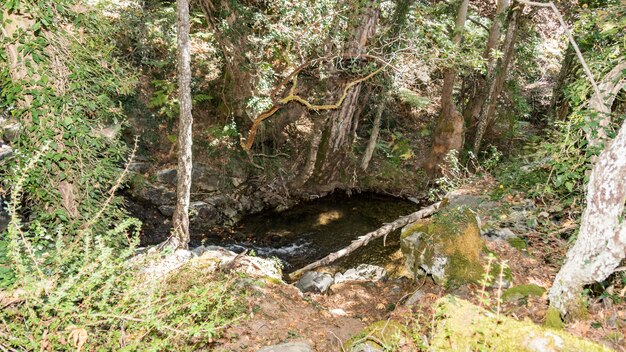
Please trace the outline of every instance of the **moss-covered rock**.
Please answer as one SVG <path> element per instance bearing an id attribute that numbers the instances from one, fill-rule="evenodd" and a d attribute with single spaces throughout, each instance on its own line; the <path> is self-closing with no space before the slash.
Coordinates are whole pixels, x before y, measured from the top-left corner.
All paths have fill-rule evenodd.
<path id="1" fill-rule="evenodd" d="M 401 347 L 405 346 L 411 342 L 407 328 L 399 322 L 383 320 L 373 323 L 351 338 L 344 343 L 342 350 L 348 352 L 383 351 L 396 350 Z"/>
<path id="2" fill-rule="evenodd" d="M 512 287 L 504 291 L 502 295 L 502 299 L 508 302 L 515 301 L 532 296 L 540 297 L 544 294 L 546 290 L 542 287 L 534 284 L 526 284 Z"/>
<path id="3" fill-rule="evenodd" d="M 511 247 L 518 249 L 520 251 L 524 251 L 527 249 L 527 245 L 525 241 L 522 239 L 518 237 L 514 237 L 507 240 L 507 241 Z"/>
<path id="4" fill-rule="evenodd" d="M 408 225 L 403 229 L 401 237 L 401 245 L 405 264 L 414 277 L 426 274 L 432 275 L 436 282 L 449 286 L 455 286 L 470 282 L 477 282 L 481 277 L 483 269 L 480 262 L 480 256 L 484 244 L 480 236 L 480 230 L 474 213 L 468 209 L 451 209 L 442 212 L 428 220 L 424 220 Z"/>
<path id="5" fill-rule="evenodd" d="M 583 351 L 590 352 L 611 350 L 601 345 L 575 337 L 563 331 L 549 329 L 535 324 L 528 320 L 520 321 L 504 316 L 497 316 L 464 300 L 459 299 L 453 296 L 442 297 L 437 303 L 438 319 L 435 324 L 435 331 L 431 340 L 431 351 L 466 351 L 470 350 L 509 351 Z"/>

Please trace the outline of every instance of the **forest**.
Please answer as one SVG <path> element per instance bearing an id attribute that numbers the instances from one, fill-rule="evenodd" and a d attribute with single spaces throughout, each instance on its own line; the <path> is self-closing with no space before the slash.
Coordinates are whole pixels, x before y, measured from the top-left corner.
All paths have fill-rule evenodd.
<path id="1" fill-rule="evenodd" d="M 0 16 L 0 351 L 251 351 L 256 352 L 483 351 L 626 351 L 626 2 L 622 0 L 2 0 Z"/>

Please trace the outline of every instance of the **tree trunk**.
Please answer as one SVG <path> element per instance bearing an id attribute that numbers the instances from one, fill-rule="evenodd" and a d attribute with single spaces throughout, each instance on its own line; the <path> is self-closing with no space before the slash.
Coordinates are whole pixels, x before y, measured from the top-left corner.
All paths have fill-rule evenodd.
<path id="1" fill-rule="evenodd" d="M 356 113 L 360 94 L 363 84 L 359 83 L 351 88 L 339 109 L 335 110 L 330 113 L 327 126 L 322 136 L 321 144 L 318 151 L 317 162 L 315 173 L 315 182 L 322 184 L 328 184 L 340 178 L 341 172 L 345 170 L 345 162 L 352 142 L 351 133 L 359 117 Z M 352 19 L 356 23 L 360 23 L 347 46 L 346 53 L 351 56 L 357 56 L 363 53 L 368 42 L 375 34 L 377 22 L 380 14 L 380 9 L 377 2 L 371 0 L 366 7 L 362 9 L 362 15 Z"/>
<path id="2" fill-rule="evenodd" d="M 464 120 L 457 110 L 453 95 L 457 72 L 456 67 L 450 67 L 445 69 L 442 91 L 441 104 L 441 112 L 438 118 L 434 133 L 433 144 L 429 160 L 426 165 L 426 173 L 432 176 L 438 173 L 438 166 L 443 162 L 445 157 L 450 151 L 455 150 L 459 151 L 462 149 L 464 134 Z M 462 40 L 463 31 L 467 17 L 467 13 L 469 0 L 462 0 L 459 6 L 454 31 L 453 42 L 458 48 Z"/>
<path id="3" fill-rule="evenodd" d="M 372 132 L 362 159 L 361 166 L 362 171 L 366 171 L 369 165 L 371 159 L 375 150 L 376 145 L 380 129 L 382 115 L 385 109 L 386 103 L 386 97 L 383 97 L 377 108 L 376 115 L 373 124 Z"/>
<path id="4" fill-rule="evenodd" d="M 475 92 L 468 100 L 463 112 L 466 125 L 472 129 L 478 119 L 481 110 L 488 95 L 488 89 L 487 78 L 492 76 L 496 60 L 493 54 L 494 50 L 498 47 L 500 40 L 502 24 L 505 21 L 504 16 L 510 5 L 510 0 L 498 0 L 496 10 L 489 33 L 485 49 L 483 53 L 483 58 L 485 62 L 486 71 L 484 76 L 477 76 L 475 84 Z"/>
<path id="5" fill-rule="evenodd" d="M 483 136 L 487 128 L 492 121 L 495 115 L 498 99 L 508 76 L 509 67 L 514 57 L 514 49 L 517 33 L 519 26 L 521 10 L 518 8 L 512 11 L 508 20 L 507 31 L 502 47 L 503 56 L 498 62 L 492 76 L 488 79 L 489 89 L 486 101 L 485 101 L 479 117 L 474 141 L 473 150 L 474 155 L 478 155 L 480 151 Z"/>
<path id="6" fill-rule="evenodd" d="M 588 131 L 586 136 L 590 146 L 598 146 L 607 139 L 606 130 L 611 125 L 611 108 L 617 95 L 622 89 L 626 83 L 626 77 L 623 73 L 626 69 L 626 61 L 622 61 L 608 73 L 604 77 L 598 86 L 601 96 L 594 94 L 589 102 L 589 108 L 594 112 L 598 114 L 598 128 L 593 130 Z M 598 133 L 593 134 L 594 131 Z"/>
<path id="7" fill-rule="evenodd" d="M 562 315 L 572 317 L 583 309 L 580 296 L 583 286 L 606 279 L 620 263 L 626 254 L 626 222 L 621 220 L 626 199 L 626 140 L 626 122 L 624 122 L 618 134 L 609 146 L 602 152 L 592 170 L 587 189 L 586 207 L 582 217 L 580 230 L 575 245 L 568 251 L 566 261 L 556 277 L 549 293 L 549 298 L 551 306 L 559 310 Z"/>
<path id="8" fill-rule="evenodd" d="M 169 241 L 170 246 L 175 249 L 180 248 L 187 248 L 189 240 L 189 210 L 192 167 L 192 128 L 193 120 L 192 116 L 191 81 L 189 32 L 190 28 L 189 7 L 189 0 L 177 0 L 178 47 L 178 76 L 180 111 L 178 146 L 178 160 L 177 175 L 178 173 L 176 207 L 173 216 L 173 234 Z"/>

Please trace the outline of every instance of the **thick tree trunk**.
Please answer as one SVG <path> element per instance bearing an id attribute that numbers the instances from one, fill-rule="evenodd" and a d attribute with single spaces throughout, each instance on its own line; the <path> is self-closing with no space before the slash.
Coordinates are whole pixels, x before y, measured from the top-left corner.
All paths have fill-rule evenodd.
<path id="1" fill-rule="evenodd" d="M 439 172 L 439 165 L 443 163 L 445 157 L 450 151 L 455 150 L 459 151 L 462 149 L 464 134 L 464 120 L 457 110 L 453 95 L 457 72 L 456 67 L 449 67 L 444 72 L 444 76 L 441 101 L 441 112 L 438 118 L 435 129 L 432 148 L 429 159 L 426 165 L 426 173 L 433 176 Z M 462 33 L 466 22 L 469 0 L 462 0 L 459 6 L 454 30 L 453 43 L 458 47 L 462 40 Z"/>
<path id="2" fill-rule="evenodd" d="M 580 229 L 576 243 L 567 253 L 567 260 L 557 275 L 549 293 L 550 305 L 559 310 L 563 316 L 579 312 L 582 308 L 580 295 L 584 285 L 604 280 L 614 271 L 626 254 L 626 222 L 621 220 L 626 199 L 626 131 L 626 122 L 624 122 L 618 134 L 609 146 L 602 152 L 592 170 L 587 189 L 586 207 L 583 214 Z"/>
<path id="3" fill-rule="evenodd" d="M 517 33 L 519 26 L 521 12 L 520 9 L 514 9 L 510 15 L 507 26 L 507 32 L 502 47 L 503 57 L 498 62 L 492 76 L 488 79 L 489 87 L 487 98 L 483 106 L 479 117 L 474 140 L 473 150 L 474 156 L 479 154 L 483 137 L 486 130 L 489 125 L 493 120 L 495 115 L 498 99 L 508 76 L 509 68 L 514 56 L 514 49 Z"/>
<path id="4" fill-rule="evenodd" d="M 374 152 L 379 134 L 382 116 L 385 109 L 386 103 L 386 97 L 383 97 L 378 106 L 373 124 L 373 126 L 369 140 L 361 162 L 361 170 L 366 171 L 368 167 Z"/>
<path id="5" fill-rule="evenodd" d="M 176 207 L 173 216 L 173 233 L 168 244 L 173 248 L 187 248 L 189 240 L 189 217 L 188 213 L 190 200 L 190 194 L 192 170 L 192 126 L 193 122 L 192 113 L 190 54 L 189 36 L 190 24 L 188 0 L 177 0 L 178 47 L 178 76 L 180 111 L 178 146 L 178 160 L 177 175 L 178 173 Z"/>
<path id="6" fill-rule="evenodd" d="M 317 162 L 314 174 L 315 182 L 321 184 L 329 184 L 341 178 L 341 172 L 345 171 L 345 164 L 350 148 L 353 127 L 358 123 L 357 106 L 363 85 L 359 83 L 351 88 L 339 109 L 335 110 L 330 113 L 327 126 L 322 136 L 321 144 L 318 151 Z M 354 23 L 360 23 L 347 46 L 346 53 L 351 56 L 357 56 L 363 53 L 369 40 L 374 36 L 380 12 L 379 4 L 375 1 L 370 1 L 366 7 L 362 9 L 362 15 L 353 19 Z"/>

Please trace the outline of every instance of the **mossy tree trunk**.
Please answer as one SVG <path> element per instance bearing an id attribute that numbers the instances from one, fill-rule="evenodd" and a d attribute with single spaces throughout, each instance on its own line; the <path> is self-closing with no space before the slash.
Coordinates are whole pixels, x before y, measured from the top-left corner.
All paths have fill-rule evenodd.
<path id="1" fill-rule="evenodd" d="M 592 170 L 587 188 L 586 207 L 582 217 L 580 230 L 574 246 L 568 251 L 566 261 L 556 277 L 549 293 L 550 305 L 559 310 L 562 315 L 575 317 L 583 308 L 580 295 L 584 285 L 604 280 L 617 268 L 626 255 L 626 222 L 622 221 L 626 192 L 624 185 L 626 181 L 626 122 L 624 122 L 618 134 L 609 146 L 602 152 Z"/>
<path id="2" fill-rule="evenodd" d="M 191 88 L 190 50 L 189 39 L 190 22 L 189 13 L 189 0 L 177 0 L 178 76 L 180 111 L 178 146 L 178 160 L 177 175 L 178 173 L 176 207 L 173 216 L 173 234 L 169 241 L 169 246 L 175 249 L 188 247 L 189 237 L 189 211 L 192 168 L 192 126 L 193 122 L 192 113 Z"/>
<path id="3" fill-rule="evenodd" d="M 426 173 L 432 176 L 439 173 L 439 167 L 443 162 L 445 157 L 450 151 L 455 150 L 460 151 L 463 145 L 464 133 L 464 120 L 462 115 L 458 112 L 457 107 L 454 101 L 454 87 L 458 71 L 456 67 L 449 67 L 444 70 L 444 75 L 441 102 L 441 111 L 437 121 L 434 133 L 433 143 L 428 162 L 426 164 Z M 469 0 L 462 0 L 459 5 L 454 31 L 453 42 L 457 48 L 461 43 L 468 10 Z"/>

